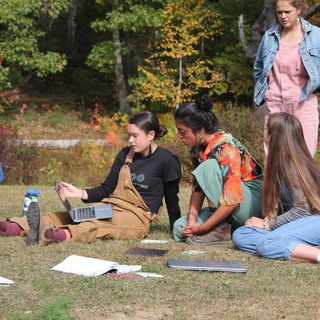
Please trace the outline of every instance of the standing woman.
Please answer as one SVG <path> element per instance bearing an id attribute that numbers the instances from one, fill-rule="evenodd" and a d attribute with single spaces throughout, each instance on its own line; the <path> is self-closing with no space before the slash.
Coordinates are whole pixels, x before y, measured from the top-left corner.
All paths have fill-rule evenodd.
<path id="1" fill-rule="evenodd" d="M 105 220 L 89 220 L 76 224 L 72 222 L 67 212 L 56 212 L 40 215 L 38 203 L 32 202 L 29 207 L 28 217 L 19 217 L 11 218 L 4 222 L 0 222 L 0 233 L 9 236 L 18 236 L 28 234 L 27 243 L 32 245 L 38 242 L 39 238 L 40 220 L 46 228 L 44 235 L 45 240 L 56 242 L 69 241 L 91 242 L 98 238 L 129 239 L 138 239 L 147 236 L 150 229 L 150 223 L 156 218 L 164 196 L 167 207 L 171 230 L 174 222 L 181 216 L 178 201 L 179 182 L 181 174 L 180 164 L 177 158 L 167 150 L 161 147 L 156 143 L 156 139 L 162 137 L 167 131 L 164 127 L 160 126 L 157 118 L 153 113 L 146 111 L 134 115 L 130 118 L 127 126 L 128 140 L 130 146 L 122 149 L 117 156 L 106 179 L 100 186 L 89 189 L 80 189 L 70 184 L 62 182 L 59 185 L 59 192 L 66 198 L 80 198 L 85 202 L 100 202 L 112 204 L 113 218 Z"/>
<path id="2" fill-rule="evenodd" d="M 265 124 L 271 114 L 279 112 L 285 112 L 293 115 L 299 119 L 302 125 L 304 136 L 309 150 L 312 156 L 314 156 L 317 146 L 319 118 L 318 111 L 318 101 L 315 92 L 320 86 L 320 29 L 300 17 L 300 15 L 305 5 L 305 0 L 275 0 L 274 5 L 279 24 L 267 30 L 260 44 L 254 65 L 254 75 L 255 81 L 254 98 L 255 104 L 260 105 L 265 99 L 266 105 L 266 115 Z M 265 144 L 265 154 L 267 155 L 267 147 Z"/>
<path id="3" fill-rule="evenodd" d="M 269 147 L 269 151 L 264 179 L 263 194 L 264 211 L 266 215 L 265 219 L 253 218 L 249 219 L 244 226 L 236 230 L 233 234 L 233 242 L 239 250 L 255 253 L 267 258 L 278 259 L 290 259 L 294 258 L 320 262 L 320 249 L 313 246 L 320 246 L 320 165 L 311 157 L 304 139 L 301 124 L 297 118 L 287 113 L 277 113 L 270 116 L 268 120 L 265 140 Z"/>
<path id="4" fill-rule="evenodd" d="M 212 100 L 205 96 L 200 101 L 181 104 L 175 113 L 175 121 L 178 134 L 185 145 L 191 148 L 191 152 L 194 169 L 192 173 L 194 178 L 193 186 L 188 213 L 175 222 L 173 230 L 174 238 L 178 241 L 186 241 L 190 244 L 212 244 L 228 238 L 228 228 L 222 222 L 227 221 L 235 229 L 243 225 L 248 218 L 252 216 L 261 217 L 261 204 L 262 170 L 258 163 L 253 159 L 242 144 L 230 134 L 219 130 L 216 116 L 212 112 Z M 205 197 L 208 202 L 208 207 L 201 210 Z"/>

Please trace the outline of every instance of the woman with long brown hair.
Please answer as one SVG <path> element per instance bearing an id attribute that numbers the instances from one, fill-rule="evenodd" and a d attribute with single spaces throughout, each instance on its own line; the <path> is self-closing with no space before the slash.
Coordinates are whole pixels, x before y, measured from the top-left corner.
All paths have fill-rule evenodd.
<path id="1" fill-rule="evenodd" d="M 282 258 L 286 259 L 293 258 L 314 261 L 320 261 L 320 249 L 313 247 L 320 244 L 320 165 L 314 161 L 305 142 L 300 121 L 295 117 L 286 113 L 277 113 L 270 116 L 267 126 L 265 141 L 269 146 L 263 189 L 263 204 L 265 219 L 250 218 L 243 227 L 236 230 L 233 235 L 233 241 L 236 247 L 244 251 L 253 252 L 268 258 Z"/>

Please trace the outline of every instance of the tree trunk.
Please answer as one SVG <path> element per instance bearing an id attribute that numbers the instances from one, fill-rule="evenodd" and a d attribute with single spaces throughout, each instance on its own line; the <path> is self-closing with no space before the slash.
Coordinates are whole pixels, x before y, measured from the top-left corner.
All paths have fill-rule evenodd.
<path id="1" fill-rule="evenodd" d="M 76 28 L 76 24 L 75 20 L 77 13 L 77 6 L 78 0 L 70 0 L 69 3 L 68 19 L 67 26 L 68 30 L 67 39 L 67 49 L 68 55 L 72 58 L 74 58 L 75 54 L 75 44 Z"/>
<path id="2" fill-rule="evenodd" d="M 114 49 L 115 65 L 115 73 L 117 89 L 119 106 L 119 111 L 127 113 L 131 110 L 127 99 L 128 93 L 127 87 L 124 75 L 123 61 L 121 53 L 121 48 L 120 33 L 119 29 L 116 28 L 112 30 L 112 36 Z M 119 4 L 119 0 L 113 0 L 113 9 L 116 10 Z"/>
<path id="3" fill-rule="evenodd" d="M 311 7 L 305 12 L 303 13 L 303 17 L 308 20 L 309 19 L 313 16 L 317 14 L 319 11 L 320 13 L 320 3 L 318 4 L 316 4 Z"/>
<path id="4" fill-rule="evenodd" d="M 243 15 L 242 13 L 239 17 L 238 24 L 239 36 L 242 47 L 245 48 L 247 47 L 247 41 L 245 36 L 244 27 L 244 22 Z"/>
<path id="5" fill-rule="evenodd" d="M 180 107 L 179 106 L 181 93 L 182 81 L 182 57 L 180 57 L 179 60 L 179 75 L 178 86 L 177 101 L 176 108 Z"/>
<path id="6" fill-rule="evenodd" d="M 239 24 L 238 22 L 240 40 L 243 46 L 246 58 L 252 63 L 253 63 L 261 39 L 265 31 L 272 26 L 276 24 L 276 19 L 275 12 L 273 6 L 273 0 L 265 0 L 263 8 L 261 13 L 258 19 L 252 27 L 252 33 L 251 31 L 253 41 L 248 44 L 247 43 L 242 30 L 243 28 L 243 23 L 242 14 L 239 18 Z"/>

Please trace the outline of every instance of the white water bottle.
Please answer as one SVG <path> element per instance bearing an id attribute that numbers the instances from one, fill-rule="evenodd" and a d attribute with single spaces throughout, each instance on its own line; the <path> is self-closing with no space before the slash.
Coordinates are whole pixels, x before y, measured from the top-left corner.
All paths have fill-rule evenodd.
<path id="1" fill-rule="evenodd" d="M 27 189 L 24 199 L 23 204 L 23 210 L 22 215 L 26 216 L 27 215 L 29 206 L 31 202 L 38 202 L 38 198 L 40 191 L 37 189 Z"/>

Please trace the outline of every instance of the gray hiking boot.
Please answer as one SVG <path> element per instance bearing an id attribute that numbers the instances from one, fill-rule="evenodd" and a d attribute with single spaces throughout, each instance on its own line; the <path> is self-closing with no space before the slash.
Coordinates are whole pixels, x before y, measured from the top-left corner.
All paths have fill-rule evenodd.
<path id="1" fill-rule="evenodd" d="M 30 230 L 26 240 L 27 245 L 34 245 L 38 244 L 39 239 L 40 219 L 40 210 L 38 202 L 31 202 L 28 209 L 27 218 Z"/>
<path id="2" fill-rule="evenodd" d="M 218 244 L 231 239 L 231 224 L 230 224 L 226 222 L 221 222 L 218 226 L 208 233 L 204 235 L 203 235 L 188 237 L 185 242 L 191 245 L 213 245 Z"/>

